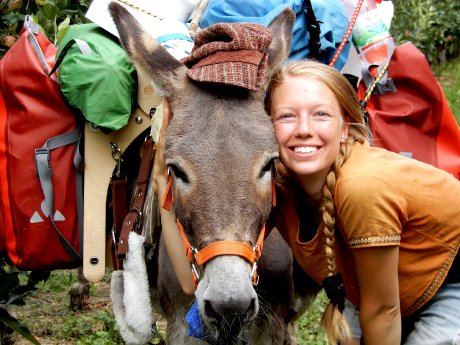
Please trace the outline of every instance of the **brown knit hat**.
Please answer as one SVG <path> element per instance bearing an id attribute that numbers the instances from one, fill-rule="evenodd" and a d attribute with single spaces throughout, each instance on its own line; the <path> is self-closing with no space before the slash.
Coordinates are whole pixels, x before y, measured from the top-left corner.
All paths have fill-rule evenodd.
<path id="1" fill-rule="evenodd" d="M 257 91 L 264 81 L 268 57 L 267 49 L 271 42 L 272 36 L 270 30 L 260 24 L 248 23 L 217 23 L 197 33 L 191 54 L 181 61 L 189 68 L 188 76 L 195 81 L 229 84 Z"/>

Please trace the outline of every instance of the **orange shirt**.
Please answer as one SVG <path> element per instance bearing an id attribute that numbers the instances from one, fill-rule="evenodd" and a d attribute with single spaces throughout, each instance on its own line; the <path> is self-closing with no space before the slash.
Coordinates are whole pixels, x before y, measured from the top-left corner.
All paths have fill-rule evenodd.
<path id="1" fill-rule="evenodd" d="M 460 182 L 447 173 L 431 166 L 382 149 L 360 144 L 356 144 L 351 155 L 342 168 L 338 178 L 334 195 L 337 214 L 336 218 L 338 227 L 335 247 L 338 269 L 344 276 L 347 296 L 355 305 L 359 306 L 359 293 L 353 259 L 352 250 L 362 247 L 398 245 L 400 250 L 399 271 L 399 280 L 401 311 L 403 315 L 411 314 L 427 302 L 436 292 L 444 280 L 455 257 L 459 251 L 460 239 Z M 275 224 L 292 249 L 295 257 L 303 269 L 317 282 L 321 284 L 327 273 L 324 251 L 324 234 L 319 230 L 311 241 L 303 243 L 299 240 L 299 223 L 291 193 L 279 193 L 278 206 L 274 216 Z"/>

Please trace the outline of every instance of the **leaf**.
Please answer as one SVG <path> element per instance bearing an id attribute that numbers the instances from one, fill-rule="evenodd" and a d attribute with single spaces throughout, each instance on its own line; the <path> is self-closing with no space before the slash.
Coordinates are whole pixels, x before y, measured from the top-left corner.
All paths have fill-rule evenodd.
<path id="1" fill-rule="evenodd" d="M 60 23 L 57 29 L 57 33 L 56 38 L 57 43 L 59 44 L 59 43 L 68 31 L 70 22 L 70 18 L 66 16 L 65 20 Z"/>
<path id="2" fill-rule="evenodd" d="M 21 323 L 15 318 L 10 315 L 4 308 L 0 308 L 0 322 L 1 322 L 12 329 L 19 334 L 34 344 L 39 345 L 40 345 L 39 341 L 32 335 L 27 327 Z"/>
<path id="3" fill-rule="evenodd" d="M 42 8 L 43 13 L 48 20 L 53 21 L 59 14 L 59 8 L 55 5 L 53 3 L 47 2 Z"/>
<path id="4" fill-rule="evenodd" d="M 12 304 L 19 305 L 23 305 L 25 304 L 24 299 L 26 295 L 33 291 L 36 291 L 37 289 L 36 287 L 28 285 L 20 285 L 22 286 L 18 286 L 12 290 L 7 301 L 3 304 L 7 305 Z"/>
<path id="5" fill-rule="evenodd" d="M 9 297 L 10 293 L 13 289 L 19 285 L 19 283 L 18 272 L 8 273 L 5 272 L 0 274 L 0 304 L 4 304 L 5 302 Z"/>
<path id="6" fill-rule="evenodd" d="M 6 15 L 2 15 L 1 18 L 2 22 L 4 22 L 8 27 L 12 27 L 16 25 L 18 21 L 23 20 L 24 20 L 25 15 L 18 12 L 14 11 L 16 12 L 12 12 Z"/>
<path id="7" fill-rule="evenodd" d="M 55 4 L 61 11 L 66 9 L 71 5 L 68 0 L 55 0 L 54 2 Z"/>
<path id="8" fill-rule="evenodd" d="M 35 286 L 37 283 L 42 282 L 40 281 L 46 282 L 50 276 L 51 272 L 49 271 L 32 271 L 28 274 L 28 278 L 27 285 Z"/>

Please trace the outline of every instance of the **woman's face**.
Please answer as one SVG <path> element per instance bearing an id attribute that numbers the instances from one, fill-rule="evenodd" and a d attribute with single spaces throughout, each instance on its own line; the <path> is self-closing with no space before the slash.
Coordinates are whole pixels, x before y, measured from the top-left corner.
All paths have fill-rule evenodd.
<path id="1" fill-rule="evenodd" d="M 285 82 L 279 86 L 272 96 L 271 101 L 271 115 L 275 128 L 276 136 L 280 149 L 280 158 L 283 164 L 295 175 L 296 179 L 306 183 L 315 183 L 320 189 L 324 182 L 327 174 L 339 151 L 341 138 L 347 138 L 348 132 L 348 127 L 343 119 L 338 101 L 326 85 L 314 79 L 302 76 L 287 77 Z"/>

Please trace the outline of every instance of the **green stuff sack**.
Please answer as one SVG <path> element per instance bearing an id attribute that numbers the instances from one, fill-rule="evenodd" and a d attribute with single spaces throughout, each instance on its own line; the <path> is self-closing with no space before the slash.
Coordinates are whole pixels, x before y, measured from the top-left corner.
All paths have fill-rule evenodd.
<path id="1" fill-rule="evenodd" d="M 71 25 L 58 46 L 56 65 L 60 66 L 58 72 L 60 87 L 65 98 L 70 105 L 80 110 L 87 120 L 109 131 L 118 130 L 127 124 L 133 108 L 133 101 L 136 97 L 137 88 L 136 81 L 136 69 L 120 45 L 118 39 L 97 25 L 91 24 Z"/>

